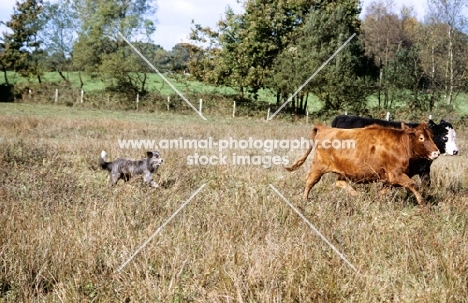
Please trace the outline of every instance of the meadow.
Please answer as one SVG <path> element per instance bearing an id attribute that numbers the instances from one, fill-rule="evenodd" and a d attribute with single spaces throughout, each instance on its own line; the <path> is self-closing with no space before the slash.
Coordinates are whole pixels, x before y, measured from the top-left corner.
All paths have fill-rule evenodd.
<path id="1" fill-rule="evenodd" d="M 186 160 L 195 153 L 207 156 L 219 156 L 218 149 L 159 149 L 164 161 L 155 177 L 161 188 L 148 188 L 137 179 L 108 188 L 108 173 L 98 168 L 97 161 L 101 150 L 106 150 L 111 160 L 118 157 L 141 158 L 146 149 L 121 149 L 117 140 L 128 139 L 224 139 L 293 140 L 309 137 L 311 126 L 318 119 L 292 121 L 243 117 L 211 116 L 205 121 L 195 114 L 179 114 L 168 112 L 129 112 L 38 104 L 2 103 L 0 109 L 0 302 L 468 302 L 468 183 L 467 128 L 460 126 L 457 130 L 458 156 L 441 156 L 432 165 L 433 187 L 422 191 L 431 207 L 427 210 L 419 207 L 413 197 L 398 187 L 385 196 L 379 195 L 381 184 L 353 185 L 361 195 L 354 197 L 335 187 L 333 176 L 325 176 L 312 190 L 309 202 L 301 199 L 310 160 L 298 171 L 290 173 L 281 165 L 264 166 L 255 164 L 191 165 Z M 278 155 L 293 162 L 305 151 L 278 148 L 271 152 L 250 148 L 223 151 L 229 160 L 233 155 L 264 156 Z M 342 253 L 357 270 L 351 269 L 273 190 L 271 184 L 291 203 Z M 199 193 L 119 271 L 120 267 L 203 185 Z"/>

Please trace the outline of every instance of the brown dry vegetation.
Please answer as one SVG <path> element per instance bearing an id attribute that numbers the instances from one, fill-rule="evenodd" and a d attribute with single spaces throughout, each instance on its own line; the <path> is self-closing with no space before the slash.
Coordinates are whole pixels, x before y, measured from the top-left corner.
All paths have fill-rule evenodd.
<path id="1" fill-rule="evenodd" d="M 119 157 L 141 157 L 145 150 L 118 149 L 117 139 L 225 138 L 292 139 L 309 136 L 310 126 L 300 122 L 293 124 L 278 120 L 267 123 L 258 119 L 211 118 L 206 123 L 196 115 L 134 114 L 37 105 L 10 104 L 1 106 L 0 124 L 0 302 L 365 302 L 468 302 L 468 175 L 466 130 L 458 130 L 458 144 L 462 155 L 454 157 L 442 157 L 433 164 L 433 187 L 424 193 L 432 205 L 426 213 L 401 189 L 396 189 L 388 196 L 379 196 L 380 185 L 358 185 L 359 197 L 352 197 L 333 186 L 334 177 L 326 177 L 312 190 L 310 202 L 300 200 L 309 163 L 295 173 L 288 173 L 281 165 L 265 169 L 260 166 L 211 166 L 187 165 L 186 157 L 196 151 L 179 149 L 160 150 L 165 161 L 156 177 L 162 186 L 158 189 L 145 188 L 139 179 L 107 188 L 108 174 L 97 167 L 97 158 L 104 148 L 112 159 Z M 360 272 L 355 274 L 268 185 L 273 185 L 301 211 L 347 258 Z M 117 269 L 205 182 L 205 188 L 118 273 Z M 303 151 L 277 150 L 277 154 L 294 161 Z M 234 152 L 253 155 L 261 152 L 243 150 Z M 217 156 L 217 151 L 203 151 Z"/>

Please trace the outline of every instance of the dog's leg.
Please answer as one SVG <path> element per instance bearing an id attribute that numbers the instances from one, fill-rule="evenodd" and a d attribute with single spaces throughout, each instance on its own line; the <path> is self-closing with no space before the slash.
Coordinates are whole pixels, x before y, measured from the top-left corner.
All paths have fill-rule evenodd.
<path id="1" fill-rule="evenodd" d="M 122 173 L 121 178 L 125 181 L 123 182 L 128 182 L 130 180 L 131 176 L 131 174 L 126 173 Z"/>
<path id="2" fill-rule="evenodd" d="M 120 173 L 116 173 L 112 172 L 111 171 L 109 180 L 109 184 L 108 186 L 110 187 L 116 184 L 119 179 L 121 174 Z"/>
<path id="3" fill-rule="evenodd" d="M 159 187 L 158 183 L 152 180 L 152 174 L 148 171 L 143 174 L 143 176 L 144 182 L 148 184 L 152 187 L 154 188 L 158 188 Z"/>

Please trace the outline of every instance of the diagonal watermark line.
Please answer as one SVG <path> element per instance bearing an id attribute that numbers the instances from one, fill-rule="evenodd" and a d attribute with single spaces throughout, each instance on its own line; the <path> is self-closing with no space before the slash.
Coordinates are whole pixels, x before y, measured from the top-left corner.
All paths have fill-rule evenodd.
<path id="1" fill-rule="evenodd" d="M 323 241 L 329 245 L 338 255 L 339 257 L 357 273 L 357 269 L 346 259 L 344 255 L 335 248 L 335 246 L 329 242 L 327 238 L 322 235 L 315 227 L 315 226 L 306 219 L 284 196 L 271 184 L 269 184 L 270 188 L 274 191 L 292 208 L 309 226 L 317 235 L 321 237 Z"/>
<path id="2" fill-rule="evenodd" d="M 131 257 L 120 266 L 117 270 L 117 272 L 120 272 L 137 254 L 163 229 L 193 198 L 206 186 L 205 182 L 198 190 L 192 194 L 190 198 L 185 202 L 172 214 L 170 218 L 165 221 L 144 243 L 133 253 Z"/>
<path id="3" fill-rule="evenodd" d="M 123 40 L 143 59 L 153 70 L 157 72 L 160 77 L 181 97 L 202 119 L 206 121 L 207 120 L 199 110 L 187 99 L 185 97 L 160 71 L 156 68 L 154 66 L 147 58 L 142 55 L 140 51 L 123 36 L 122 33 L 118 32 L 118 33 Z"/>
<path id="4" fill-rule="evenodd" d="M 283 103 L 280 107 L 274 114 L 269 117 L 268 121 L 272 119 L 301 91 L 316 75 L 332 60 L 355 36 L 357 34 L 355 33 L 342 45 L 341 45 L 339 49 L 326 61 L 322 64 L 312 76 L 307 79 L 305 83 L 301 85 L 295 93 L 289 97 L 287 101 Z"/>

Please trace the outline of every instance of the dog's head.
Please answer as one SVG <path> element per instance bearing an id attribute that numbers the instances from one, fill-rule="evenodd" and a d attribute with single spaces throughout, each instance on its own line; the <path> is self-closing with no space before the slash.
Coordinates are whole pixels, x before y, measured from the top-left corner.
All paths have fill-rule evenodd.
<path id="1" fill-rule="evenodd" d="M 163 162 L 163 160 L 161 157 L 159 152 L 157 151 L 148 151 L 147 154 L 147 167 L 150 172 L 155 172 Z"/>

